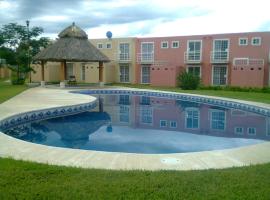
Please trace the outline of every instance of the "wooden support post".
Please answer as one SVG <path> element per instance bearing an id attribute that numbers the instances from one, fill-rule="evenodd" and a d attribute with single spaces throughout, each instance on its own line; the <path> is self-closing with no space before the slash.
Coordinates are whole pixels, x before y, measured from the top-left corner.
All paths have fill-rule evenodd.
<path id="1" fill-rule="evenodd" d="M 99 62 L 99 82 L 102 83 L 103 81 L 103 62 Z"/>
<path id="2" fill-rule="evenodd" d="M 66 79 L 66 61 L 65 60 L 61 62 L 60 73 L 60 81 L 65 81 Z"/>
<path id="3" fill-rule="evenodd" d="M 41 81 L 45 81 L 45 73 L 44 66 L 45 62 L 43 61 L 41 61 Z"/>

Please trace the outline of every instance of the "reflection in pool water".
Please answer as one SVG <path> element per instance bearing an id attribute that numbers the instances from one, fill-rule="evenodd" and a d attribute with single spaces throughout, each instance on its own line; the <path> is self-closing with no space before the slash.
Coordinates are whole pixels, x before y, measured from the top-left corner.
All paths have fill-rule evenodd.
<path id="1" fill-rule="evenodd" d="M 267 117 L 256 114 L 243 111 L 224 108 L 184 101 L 153 97 L 121 95 L 104 95 L 99 97 L 101 103 L 95 110 L 71 116 L 61 117 L 42 121 L 38 121 L 22 125 L 6 130 L 5 133 L 14 137 L 31 142 L 53 146 L 92 150 L 116 152 L 147 153 L 170 153 L 191 152 L 222 149 L 232 148 L 260 143 L 270 139 L 269 120 Z"/>

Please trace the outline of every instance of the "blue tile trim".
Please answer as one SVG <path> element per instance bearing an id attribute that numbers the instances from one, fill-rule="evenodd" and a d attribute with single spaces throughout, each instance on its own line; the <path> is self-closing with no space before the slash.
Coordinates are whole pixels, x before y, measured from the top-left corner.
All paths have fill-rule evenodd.
<path id="1" fill-rule="evenodd" d="M 165 92 L 151 91 L 134 90 L 112 89 L 99 89 L 97 90 L 88 90 L 74 91 L 71 93 L 88 94 L 86 95 L 95 94 L 123 94 L 136 95 L 140 95 L 152 97 L 157 97 L 173 99 L 181 100 L 185 101 L 189 101 L 206 104 L 222 107 L 226 108 L 230 108 L 237 109 L 262 115 L 269 117 L 270 117 L 270 109 L 253 105 L 251 105 L 244 103 L 240 103 L 235 101 L 218 99 L 214 99 L 210 97 L 204 97 L 193 95 L 180 94 L 174 93 Z"/>
<path id="2" fill-rule="evenodd" d="M 18 114 L 4 119 L 0 121 L 0 130 L 5 130 L 12 127 L 26 123 L 27 123 L 38 120 L 43 120 L 62 116 L 71 115 L 82 112 L 88 111 L 94 109 L 97 105 L 97 100 L 94 101 L 89 103 L 75 105 L 71 106 L 67 106 L 52 108 L 39 110 L 28 112 Z"/>

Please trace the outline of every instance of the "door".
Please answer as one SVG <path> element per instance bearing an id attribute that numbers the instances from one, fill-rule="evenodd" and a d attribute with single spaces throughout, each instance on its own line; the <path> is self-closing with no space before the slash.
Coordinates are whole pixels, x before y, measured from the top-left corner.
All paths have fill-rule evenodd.
<path id="1" fill-rule="evenodd" d="M 69 79 L 71 75 L 72 77 L 74 75 L 73 70 L 73 63 L 67 63 L 66 66 L 66 79 Z"/>
<path id="2" fill-rule="evenodd" d="M 124 82 L 123 83 L 129 82 L 129 65 L 120 65 L 120 82 Z"/>
<path id="3" fill-rule="evenodd" d="M 227 66 L 220 65 L 222 66 L 213 66 L 213 85 L 226 85 L 227 83 Z"/>
<path id="4" fill-rule="evenodd" d="M 141 83 L 146 84 L 150 83 L 150 66 L 148 65 L 141 65 Z"/>
<path id="5" fill-rule="evenodd" d="M 84 81 L 85 81 L 85 75 L 86 69 L 85 64 L 82 64 L 81 69 L 81 80 Z"/>

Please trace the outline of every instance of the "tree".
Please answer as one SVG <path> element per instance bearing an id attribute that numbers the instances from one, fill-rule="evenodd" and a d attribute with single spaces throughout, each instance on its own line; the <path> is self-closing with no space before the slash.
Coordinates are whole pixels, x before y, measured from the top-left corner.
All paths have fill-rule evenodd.
<path id="1" fill-rule="evenodd" d="M 16 24 L 18 23 L 11 23 L 2 26 L 0 30 L 0 58 L 5 59 L 6 63 L 10 65 L 10 69 L 16 73 L 15 79 L 17 79 L 17 82 L 22 82 L 18 80 L 24 79 L 27 74 L 33 70 L 29 64 L 33 56 L 39 52 L 41 47 L 46 47 L 49 43 L 49 39 L 45 37 L 39 37 L 43 32 L 43 28 L 39 27 L 32 27 L 29 31 L 27 26 Z"/>

